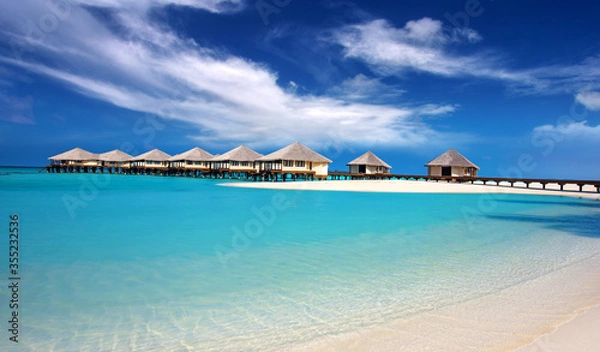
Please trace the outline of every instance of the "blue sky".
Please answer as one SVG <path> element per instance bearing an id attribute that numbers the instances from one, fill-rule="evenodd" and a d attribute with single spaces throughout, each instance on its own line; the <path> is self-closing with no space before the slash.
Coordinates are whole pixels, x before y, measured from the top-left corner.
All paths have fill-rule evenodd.
<path id="1" fill-rule="evenodd" d="M 174 155 L 197 145 L 216 155 L 243 143 L 265 154 L 297 140 L 333 159 L 332 169 L 344 169 L 347 162 L 370 149 L 392 165 L 395 173 L 425 173 L 424 163 L 450 148 L 455 148 L 481 167 L 481 175 L 600 179 L 600 22 L 596 20 L 600 9 L 598 2 L 465 0 L 453 1 L 143 0 L 54 0 L 2 2 L 0 11 L 0 165 L 41 166 L 47 162 L 47 157 L 78 146 L 97 153 L 119 148 L 136 155 L 156 147 Z"/>

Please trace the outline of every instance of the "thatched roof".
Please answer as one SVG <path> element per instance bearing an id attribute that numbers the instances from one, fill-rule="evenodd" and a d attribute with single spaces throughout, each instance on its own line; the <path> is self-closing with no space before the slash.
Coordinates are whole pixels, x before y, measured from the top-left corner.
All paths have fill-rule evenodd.
<path id="1" fill-rule="evenodd" d="M 98 155 L 98 159 L 102 161 L 113 162 L 125 162 L 130 161 L 133 157 L 130 155 L 117 149 L 115 149 L 115 150 L 104 153 Z"/>
<path id="2" fill-rule="evenodd" d="M 153 161 L 168 161 L 171 156 L 158 149 L 154 149 L 150 151 L 149 151 L 138 156 L 133 158 L 132 161 L 146 161 L 144 160 Z"/>
<path id="3" fill-rule="evenodd" d="M 478 169 L 480 168 L 474 164 L 462 155 L 455 150 L 451 149 L 429 162 L 424 165 L 427 166 L 433 166 L 450 167 L 454 166 L 459 167 L 472 167 Z"/>
<path id="4" fill-rule="evenodd" d="M 353 165 L 379 166 L 387 168 L 391 168 L 391 166 L 382 160 L 370 151 L 369 151 L 355 159 L 347 164 L 348 166 Z"/>
<path id="5" fill-rule="evenodd" d="M 212 159 L 213 155 L 198 147 L 189 150 L 183 153 L 175 155 L 168 160 L 172 161 L 206 161 Z"/>
<path id="6" fill-rule="evenodd" d="M 331 160 L 319 154 L 298 142 L 297 142 L 265 156 L 257 160 L 260 161 L 271 161 L 282 160 L 299 161 L 318 162 L 322 162 L 331 163 Z"/>
<path id="7" fill-rule="evenodd" d="M 240 146 L 225 153 L 221 155 L 218 155 L 212 158 L 211 161 L 243 161 L 241 162 L 248 161 L 255 161 L 263 155 L 258 153 L 253 150 L 242 145 Z"/>
<path id="8" fill-rule="evenodd" d="M 98 160 L 98 155 L 82 149 L 80 148 L 75 148 L 60 154 L 50 157 L 49 160 L 70 160 L 75 161 L 94 160 Z"/>

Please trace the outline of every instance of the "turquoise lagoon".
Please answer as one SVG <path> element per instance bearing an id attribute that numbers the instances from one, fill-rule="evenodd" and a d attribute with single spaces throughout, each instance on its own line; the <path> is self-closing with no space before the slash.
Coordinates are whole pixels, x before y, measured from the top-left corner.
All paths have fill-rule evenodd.
<path id="1" fill-rule="evenodd" d="M 88 351 L 154 350 L 159 351 L 270 351 L 291 350 L 325 338 L 367 329 L 479 298 L 543 276 L 600 255 L 600 201 L 541 196 L 457 194 L 403 194 L 262 190 L 218 186 L 227 181 L 126 175 L 48 174 L 31 169 L 0 169 L 0 215 L 7 230 L 11 213 L 19 216 L 20 244 L 19 348 L 23 350 Z M 8 258 L 2 261 L 0 316 L 4 322 L 9 318 L 8 233 L 0 244 L 0 252 Z M 6 322 L 0 348 L 12 347 Z"/>

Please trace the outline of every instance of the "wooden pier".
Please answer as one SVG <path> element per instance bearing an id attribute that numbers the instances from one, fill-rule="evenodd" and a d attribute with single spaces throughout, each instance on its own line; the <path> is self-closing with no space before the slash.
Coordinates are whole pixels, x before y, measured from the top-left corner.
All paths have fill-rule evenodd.
<path id="1" fill-rule="evenodd" d="M 557 185 L 562 192 L 566 185 L 576 185 L 581 193 L 584 186 L 593 186 L 600 194 L 600 181 L 588 180 L 573 180 L 551 179 L 539 179 L 525 178 L 521 179 L 513 178 L 491 177 L 462 177 L 440 176 L 432 176 L 401 174 L 352 174 L 345 172 L 336 172 L 329 172 L 330 179 L 337 180 L 365 180 L 369 179 L 380 180 L 408 180 L 421 181 L 452 182 L 465 183 L 515 187 L 515 184 L 520 183 L 525 185 L 525 188 L 530 188 L 530 185 L 539 184 L 544 191 L 548 185 Z"/>
<path id="2" fill-rule="evenodd" d="M 246 171 L 237 171 L 225 169 L 213 169 L 205 168 L 201 169 L 177 168 L 170 167 L 166 168 L 158 167 L 154 168 L 148 167 L 114 167 L 92 166 L 81 164 L 58 165 L 52 164 L 40 170 L 50 173 L 84 173 L 140 175 L 186 177 L 212 179 L 232 179 L 263 182 L 282 182 L 332 180 L 407 180 L 467 183 L 475 184 L 529 188 L 536 184 L 544 190 L 550 185 L 556 185 L 562 192 L 568 184 L 576 186 L 579 191 L 583 192 L 585 186 L 595 187 L 596 192 L 600 192 L 600 181 L 586 180 L 540 179 L 526 178 L 521 179 L 513 178 L 491 177 L 460 177 L 381 173 L 383 174 L 361 174 L 335 171 L 329 172 L 327 177 L 320 177 L 311 172 L 284 172 L 280 170 Z"/>

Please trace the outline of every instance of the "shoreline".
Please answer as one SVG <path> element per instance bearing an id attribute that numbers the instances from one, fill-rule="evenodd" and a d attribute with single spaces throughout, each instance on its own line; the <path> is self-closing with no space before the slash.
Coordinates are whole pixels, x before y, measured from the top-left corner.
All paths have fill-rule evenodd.
<path id="1" fill-rule="evenodd" d="M 532 318 L 520 317 L 525 320 L 530 319 L 528 323 L 509 321 L 505 317 L 496 323 L 500 331 L 494 331 L 490 336 L 497 338 L 496 334 L 512 334 L 513 338 L 494 346 L 484 346 L 481 350 L 494 351 L 534 352 L 539 351 L 587 351 L 600 344 L 600 335 L 596 331 L 600 323 L 600 293 L 589 286 L 585 286 L 586 294 L 581 293 L 581 288 L 593 280 L 600 286 L 600 276 L 593 277 L 593 271 L 600 268 L 600 257 L 596 257 L 587 269 L 592 271 L 576 270 L 577 265 L 510 289 L 494 295 L 507 300 L 507 292 L 515 293 L 518 291 L 524 295 L 519 297 L 522 311 L 531 308 Z M 465 322 L 485 321 L 487 315 L 497 313 L 494 303 L 481 299 L 488 304 L 467 303 L 458 305 L 455 309 L 443 309 L 439 312 L 394 323 L 364 331 L 348 333 L 314 342 L 298 351 L 335 351 L 339 350 L 358 351 L 366 350 L 393 351 L 395 346 L 405 346 L 419 340 L 425 332 L 414 326 L 426 329 L 448 324 L 447 329 L 457 334 L 464 333 Z M 337 180 L 335 181 L 259 183 L 228 183 L 221 186 L 263 189 L 286 190 L 329 191 L 408 193 L 491 194 L 520 194 L 554 196 L 596 200 L 600 200 L 600 193 L 574 190 L 557 190 L 485 185 L 480 185 L 397 180 L 357 180 L 349 181 Z M 527 288 L 534 288 L 536 283 L 548 288 L 548 293 L 543 297 L 527 297 Z M 513 323 L 519 324 L 522 330 L 509 332 Z M 455 337 L 449 332 L 448 338 Z M 515 315 L 523 312 L 516 310 Z M 582 263 L 581 268 L 587 267 Z M 460 319 L 456 320 L 456 313 Z"/>
<path id="2" fill-rule="evenodd" d="M 423 351 L 436 351 L 539 352 L 553 351 L 585 352 L 590 351 L 600 344 L 600 336 L 597 332 L 597 327 L 600 322 L 600 299 L 596 289 L 600 283 L 600 276 L 590 270 L 600 267 L 600 254 L 536 278 L 488 295 L 378 326 L 318 339 L 292 350 L 297 352 L 338 351 L 394 351 L 398 350 Z"/>
<path id="3" fill-rule="evenodd" d="M 466 193 L 481 194 L 521 194 L 555 196 L 600 200 L 600 193 L 589 191 L 578 192 L 578 190 L 568 189 L 561 191 L 549 185 L 546 190 L 539 188 L 532 188 L 474 184 L 447 183 L 427 181 L 389 180 L 328 180 L 326 181 L 296 182 L 259 182 L 255 183 L 241 182 L 219 184 L 219 186 L 263 189 L 290 190 L 323 191 L 371 192 L 382 193 L 445 193 L 462 194 Z"/>
<path id="4" fill-rule="evenodd" d="M 590 351 L 594 348 L 600 345 L 600 336 L 597 332 L 597 327 L 600 326 L 600 304 L 597 305 L 582 312 L 571 319 L 558 326 L 552 331 L 539 337 L 531 343 L 520 347 L 514 350 L 514 352 L 530 352 L 543 351 L 550 346 L 552 351 Z"/>

